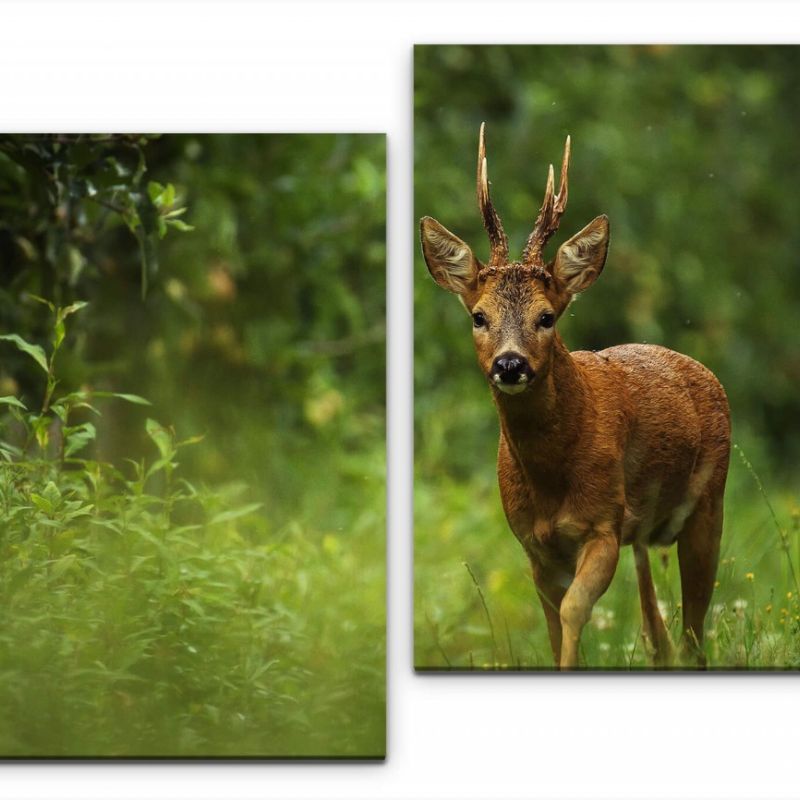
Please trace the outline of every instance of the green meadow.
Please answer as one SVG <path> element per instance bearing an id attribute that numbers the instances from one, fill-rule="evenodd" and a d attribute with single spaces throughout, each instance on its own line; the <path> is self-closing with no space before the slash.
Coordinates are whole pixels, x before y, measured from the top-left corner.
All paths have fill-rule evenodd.
<path id="1" fill-rule="evenodd" d="M 423 669 L 495 670 L 552 669 L 552 658 L 545 620 L 524 553 L 505 521 L 494 474 L 489 470 L 470 480 L 435 477 L 420 470 L 417 475 L 426 474 L 428 486 L 416 490 L 416 515 L 425 522 L 415 537 L 415 665 Z M 800 513 L 795 489 L 777 484 L 764 497 L 751 470 L 734 451 L 726 495 L 725 522 L 717 584 L 707 620 L 705 648 L 710 669 L 797 669 L 800 665 L 800 606 L 797 568 L 800 563 Z M 595 669 L 648 669 L 652 665 L 642 636 L 638 589 L 632 549 L 625 548 L 610 588 L 595 607 L 593 616 L 581 639 L 583 665 Z M 651 565 L 661 611 L 675 644 L 680 640 L 680 581 L 675 547 L 651 550 Z"/>

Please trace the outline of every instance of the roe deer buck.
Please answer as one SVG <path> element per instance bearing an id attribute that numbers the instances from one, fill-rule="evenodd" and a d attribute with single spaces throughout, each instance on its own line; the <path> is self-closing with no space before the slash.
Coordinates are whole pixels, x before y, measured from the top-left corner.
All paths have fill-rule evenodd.
<path id="1" fill-rule="evenodd" d="M 438 285 L 458 295 L 471 315 L 479 365 L 488 380 L 499 415 L 500 435 L 497 470 L 503 506 L 509 525 L 527 553 L 544 612 L 556 665 L 563 669 L 578 667 L 579 638 L 596 602 L 612 582 L 622 544 L 633 544 L 645 633 L 656 664 L 664 666 L 672 662 L 672 644 L 656 601 L 647 546 L 677 543 L 683 607 L 682 648 L 704 667 L 703 628 L 715 581 L 722 525 L 723 497 L 729 459 L 730 425 L 726 394 L 714 374 L 693 359 L 660 346 L 631 343 L 596 352 L 569 352 L 554 326 L 574 296 L 591 286 L 603 269 L 609 244 L 609 222 L 602 214 L 560 246 L 553 260 L 545 264 L 543 249 L 559 225 L 567 203 L 570 138 L 566 140 L 558 194 L 554 194 L 554 171 L 550 165 L 543 203 L 520 261 L 510 261 L 507 237 L 490 197 L 483 124 L 480 129 L 477 180 L 478 203 L 492 249 L 485 265 L 477 259 L 468 245 L 429 216 L 421 220 L 422 249 L 429 271 Z"/>

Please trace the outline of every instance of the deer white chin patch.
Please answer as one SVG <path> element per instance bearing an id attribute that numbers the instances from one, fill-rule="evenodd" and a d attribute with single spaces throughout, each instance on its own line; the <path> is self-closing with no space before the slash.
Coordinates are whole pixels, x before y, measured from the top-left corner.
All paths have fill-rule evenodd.
<path id="1" fill-rule="evenodd" d="M 529 384 L 527 377 L 523 375 L 520 381 L 516 384 L 508 384 L 502 382 L 499 375 L 494 375 L 492 379 L 497 389 L 504 393 L 511 395 L 515 395 L 525 391 Z"/>

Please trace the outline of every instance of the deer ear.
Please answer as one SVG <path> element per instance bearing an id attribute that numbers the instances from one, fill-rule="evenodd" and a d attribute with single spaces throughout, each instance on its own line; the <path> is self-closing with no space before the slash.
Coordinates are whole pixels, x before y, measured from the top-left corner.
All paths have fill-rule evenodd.
<path id="1" fill-rule="evenodd" d="M 468 245 L 431 217 L 423 217 L 421 221 L 421 240 L 423 253 L 429 272 L 439 286 L 455 294 L 463 295 L 474 289 L 480 266 Z"/>
<path id="2" fill-rule="evenodd" d="M 596 280 L 605 265 L 609 241 L 609 222 L 607 216 L 601 214 L 566 242 L 562 244 L 557 253 L 552 273 L 570 294 L 576 294 L 586 289 Z"/>

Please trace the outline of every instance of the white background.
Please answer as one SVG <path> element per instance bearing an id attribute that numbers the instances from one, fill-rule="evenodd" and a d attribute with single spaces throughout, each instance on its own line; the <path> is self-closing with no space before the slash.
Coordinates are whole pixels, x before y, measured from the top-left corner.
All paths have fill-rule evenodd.
<path id="1" fill-rule="evenodd" d="M 791 3 L 620 3 L 318 2 L 43 2 L 0 2 L 0 131 L 144 130 L 173 131 L 365 131 L 389 133 L 390 482 L 389 513 L 389 703 L 388 758 L 386 764 L 0 764 L 0 792 L 13 798 L 285 798 L 680 797 L 799 797 L 800 676 L 416 676 L 412 673 L 411 422 L 411 270 L 415 225 L 412 215 L 412 43 L 713 42 L 796 42 L 796 15 Z"/>

